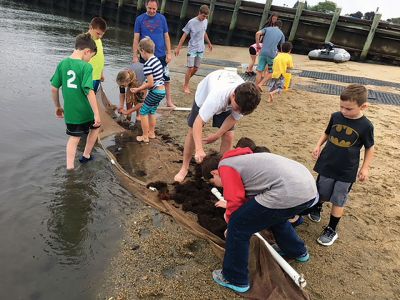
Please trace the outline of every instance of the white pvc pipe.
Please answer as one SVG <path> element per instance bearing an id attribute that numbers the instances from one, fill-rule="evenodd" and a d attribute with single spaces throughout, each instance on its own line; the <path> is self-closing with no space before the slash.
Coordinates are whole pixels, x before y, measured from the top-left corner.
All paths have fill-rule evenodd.
<path id="1" fill-rule="evenodd" d="M 290 277 L 300 288 L 304 288 L 306 285 L 306 281 L 304 278 L 303 274 L 297 274 L 299 273 L 295 270 L 294 270 L 292 266 L 286 262 L 286 260 L 282 258 L 276 250 L 262 237 L 260 233 L 255 233 L 255 237 L 256 235 L 264 244 L 271 254 L 272 256 L 275 260 L 280 266 Z M 225 201 L 222 195 L 218 190 L 218 189 L 214 187 L 211 191 L 217 198 L 217 199 L 221 201 Z"/>
<path id="2" fill-rule="evenodd" d="M 156 108 L 159 110 L 163 110 L 178 111 L 191 111 L 191 108 L 185 107 L 168 107 L 163 106 Z"/>

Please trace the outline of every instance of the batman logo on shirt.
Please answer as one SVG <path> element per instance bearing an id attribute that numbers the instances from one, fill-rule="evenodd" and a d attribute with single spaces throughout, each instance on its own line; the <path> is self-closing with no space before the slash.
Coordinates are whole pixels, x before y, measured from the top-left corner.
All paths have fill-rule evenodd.
<path id="1" fill-rule="evenodd" d="M 330 132 L 329 141 L 335 145 L 342 148 L 348 148 L 354 145 L 357 141 L 359 137 L 359 135 L 357 131 L 352 128 L 345 125 L 339 124 L 337 124 L 332 126 L 332 128 Z"/>

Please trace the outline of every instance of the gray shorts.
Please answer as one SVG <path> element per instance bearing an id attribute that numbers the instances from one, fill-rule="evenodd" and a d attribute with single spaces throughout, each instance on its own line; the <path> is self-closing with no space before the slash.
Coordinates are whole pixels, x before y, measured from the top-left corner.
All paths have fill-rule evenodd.
<path id="1" fill-rule="evenodd" d="M 348 199 L 348 195 L 352 187 L 353 183 L 339 181 L 337 180 L 319 175 L 317 181 L 317 187 L 320 199 L 320 201 L 329 201 L 333 204 L 339 207 L 344 207 Z"/>
<path id="2" fill-rule="evenodd" d="M 215 127 L 220 128 L 227 117 L 231 115 L 231 110 L 220 113 L 222 114 L 215 115 L 214 114 L 213 119 L 212 126 Z M 192 128 L 196 118 L 198 116 L 199 110 L 200 109 L 197 105 L 195 101 L 194 100 L 193 105 L 191 111 L 187 119 L 188 127 Z M 228 131 L 230 131 L 234 130 L 234 126 Z"/>

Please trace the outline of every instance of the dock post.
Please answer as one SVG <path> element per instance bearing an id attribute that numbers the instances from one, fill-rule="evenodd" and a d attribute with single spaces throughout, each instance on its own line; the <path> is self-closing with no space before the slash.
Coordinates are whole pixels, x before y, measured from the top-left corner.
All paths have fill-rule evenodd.
<path id="1" fill-rule="evenodd" d="M 259 30 L 261 30 L 266 22 L 267 21 L 269 12 L 272 4 L 272 0 L 266 0 L 266 2 L 264 6 L 262 17 L 259 26 Z"/>
<path id="2" fill-rule="evenodd" d="M 214 12 L 215 8 L 216 0 L 211 0 L 210 3 L 210 10 L 208 18 L 208 25 L 211 25 L 212 24 Z M 210 26 L 207 27 L 210 28 Z"/>
<path id="3" fill-rule="evenodd" d="M 86 12 L 87 2 L 87 0 L 83 0 L 82 3 L 81 11 L 81 15 L 84 16 Z"/>
<path id="4" fill-rule="evenodd" d="M 120 17 L 122 9 L 124 4 L 124 0 L 118 0 L 118 7 L 117 11 L 116 24 L 118 25 L 120 22 Z"/>
<path id="5" fill-rule="evenodd" d="M 330 27 L 327 34 L 325 39 L 325 43 L 326 43 L 330 42 L 335 30 L 339 17 L 340 17 L 341 9 L 340 7 L 337 7 L 335 11 L 331 22 Z"/>
<path id="6" fill-rule="evenodd" d="M 183 0 L 183 1 L 180 13 L 180 20 L 183 21 L 186 17 L 188 4 L 189 0 Z"/>
<path id="7" fill-rule="evenodd" d="M 106 2 L 106 0 L 101 0 L 101 2 L 99 12 L 99 16 L 102 17 L 103 17 L 104 10 L 104 6 Z"/>
<path id="8" fill-rule="evenodd" d="M 161 4 L 160 13 L 163 14 L 165 13 L 166 0 L 162 0 Z"/>
<path id="9" fill-rule="evenodd" d="M 360 57 L 361 60 L 365 60 L 367 56 L 368 52 L 373 40 L 375 33 L 380 21 L 382 15 L 380 14 L 375 14 L 370 30 L 362 51 Z"/>
<path id="10" fill-rule="evenodd" d="M 296 14 L 294 19 L 288 40 L 289 42 L 293 42 L 298 26 L 301 15 L 305 5 L 304 0 L 300 0 L 298 3 Z"/>
<path id="11" fill-rule="evenodd" d="M 230 23 L 229 30 L 226 41 L 226 44 L 229 45 L 234 31 L 236 27 L 237 19 L 241 3 L 241 0 L 236 0 L 233 13 L 232 14 L 231 22 Z"/>
<path id="12" fill-rule="evenodd" d="M 143 0 L 137 0 L 137 13 L 139 16 L 141 9 L 142 11 L 142 9 L 144 2 Z"/>

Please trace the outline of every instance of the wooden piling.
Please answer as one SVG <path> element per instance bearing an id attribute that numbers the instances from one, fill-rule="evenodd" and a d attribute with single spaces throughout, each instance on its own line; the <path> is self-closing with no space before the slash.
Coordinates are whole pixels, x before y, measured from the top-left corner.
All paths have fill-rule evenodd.
<path id="1" fill-rule="evenodd" d="M 140 10 L 141 12 L 143 5 L 144 7 L 143 3 L 144 5 L 144 0 L 137 0 L 137 12 L 139 15 Z"/>
<path id="2" fill-rule="evenodd" d="M 259 26 L 259 30 L 262 29 L 268 18 L 268 15 L 272 4 L 272 0 L 266 0 L 266 2 L 264 6 L 262 17 Z"/>
<path id="3" fill-rule="evenodd" d="M 361 60 L 365 60 L 367 56 L 368 52 L 373 40 L 375 33 L 380 21 L 382 15 L 380 14 L 375 14 L 370 30 L 367 38 L 362 51 L 360 57 Z"/>
<path id="4" fill-rule="evenodd" d="M 81 15 L 84 16 L 86 14 L 87 0 L 83 0 L 82 2 L 81 11 Z"/>
<path id="5" fill-rule="evenodd" d="M 298 26 L 301 15 L 304 8 L 305 3 L 303 1 L 299 1 L 298 4 L 295 17 L 293 21 L 292 27 L 290 33 L 288 41 L 291 42 L 294 40 L 295 36 Z"/>
<path id="6" fill-rule="evenodd" d="M 210 10 L 208 18 L 208 25 L 211 25 L 212 24 L 214 12 L 215 8 L 216 0 L 211 0 L 210 3 Z M 210 26 L 207 27 L 210 28 Z"/>
<path id="7" fill-rule="evenodd" d="M 229 30 L 226 41 L 226 44 L 229 45 L 234 31 L 236 27 L 237 19 L 241 3 L 241 0 L 236 0 L 233 13 L 232 14 L 231 22 L 230 23 Z"/>
<path id="8" fill-rule="evenodd" d="M 166 0 L 162 0 L 160 11 L 161 14 L 164 14 L 165 12 Z"/>
<path id="9" fill-rule="evenodd" d="M 118 0 L 118 7 L 117 11 L 116 24 L 119 24 L 120 22 L 120 17 L 122 9 L 124 4 L 124 0 Z"/>
<path id="10" fill-rule="evenodd" d="M 99 16 L 102 17 L 103 17 L 104 10 L 104 6 L 106 2 L 106 0 L 101 0 L 101 2 L 99 12 Z"/>
<path id="11" fill-rule="evenodd" d="M 327 34 L 325 38 L 325 43 L 331 42 L 330 41 L 334 33 L 339 17 L 340 17 L 341 9 L 340 7 L 337 7 L 332 18 L 331 24 Z"/>
<path id="12" fill-rule="evenodd" d="M 180 20 L 183 21 L 186 17 L 188 4 L 189 0 L 183 0 L 183 1 L 180 13 Z"/>

